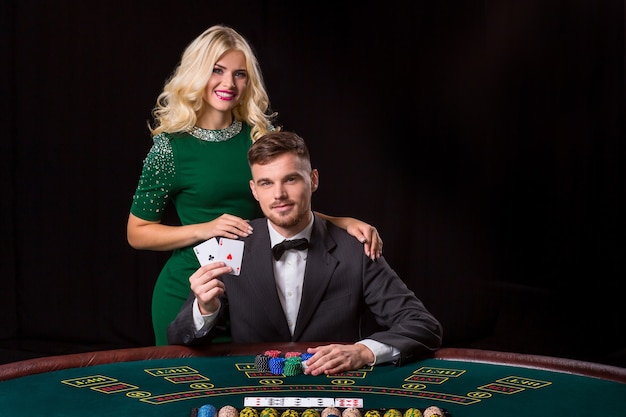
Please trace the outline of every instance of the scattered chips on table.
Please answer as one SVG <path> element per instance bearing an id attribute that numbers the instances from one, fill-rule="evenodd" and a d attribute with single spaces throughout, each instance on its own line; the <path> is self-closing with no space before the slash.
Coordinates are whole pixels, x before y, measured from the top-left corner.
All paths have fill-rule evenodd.
<path id="1" fill-rule="evenodd" d="M 363 412 L 358 408 L 363 406 L 349 407 L 343 409 L 332 406 L 328 406 L 322 409 L 320 408 L 322 404 L 321 399 L 309 398 L 295 398 L 289 397 L 295 405 L 295 408 L 276 408 L 269 406 L 262 409 L 247 405 L 240 411 L 235 407 L 231 405 L 225 405 L 218 410 L 212 404 L 206 404 L 198 408 L 192 408 L 190 417 L 452 417 L 450 413 L 443 408 L 433 405 L 425 408 L 423 412 L 418 408 L 408 408 L 403 411 L 395 408 L 381 409 L 369 409 Z M 277 398 L 264 398 L 268 404 L 273 401 L 277 401 Z M 317 401 L 317 406 L 313 406 L 305 404 L 315 400 Z M 302 408 L 307 407 L 300 413 L 296 408 L 301 406 L 302 403 Z M 289 407 L 287 401 L 285 401 L 285 406 Z"/>

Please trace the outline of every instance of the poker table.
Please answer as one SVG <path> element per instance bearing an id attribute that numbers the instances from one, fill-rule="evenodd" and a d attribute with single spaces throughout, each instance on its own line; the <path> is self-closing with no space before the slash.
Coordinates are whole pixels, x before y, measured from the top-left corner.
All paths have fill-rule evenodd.
<path id="1" fill-rule="evenodd" d="M 626 369 L 587 362 L 542 356 L 469 349 L 444 348 L 424 359 L 404 366 L 381 365 L 330 376 L 288 375 L 259 371 L 255 365 L 255 358 L 266 351 L 305 352 L 307 346 L 316 345 L 287 343 L 238 345 L 225 343 L 202 348 L 167 346 L 124 349 L 39 358 L 0 365 L 0 415 L 4 417 L 25 416 L 88 416 L 145 417 L 149 416 L 190 417 L 204 404 L 211 404 L 218 408 L 231 404 L 240 411 L 250 400 L 259 411 L 269 403 L 279 410 L 293 408 L 300 412 L 306 407 L 322 410 L 322 401 L 334 401 L 339 411 L 361 399 L 361 411 L 379 410 L 381 415 L 388 409 L 426 408 L 435 404 L 451 417 L 520 416 L 626 416 Z"/>

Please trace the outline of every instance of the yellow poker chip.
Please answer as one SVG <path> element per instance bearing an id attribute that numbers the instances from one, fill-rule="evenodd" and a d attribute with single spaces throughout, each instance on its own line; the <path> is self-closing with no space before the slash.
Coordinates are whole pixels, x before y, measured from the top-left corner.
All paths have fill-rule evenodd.
<path id="1" fill-rule="evenodd" d="M 320 413 L 315 409 L 311 408 L 308 408 L 302 412 L 301 417 L 320 417 Z"/>
<path id="2" fill-rule="evenodd" d="M 292 409 L 286 409 L 281 415 L 281 417 L 300 417 L 298 412 L 296 410 Z"/>
<path id="3" fill-rule="evenodd" d="M 417 408 L 408 408 L 404 413 L 404 417 L 423 417 L 422 412 Z"/>
<path id="4" fill-rule="evenodd" d="M 267 407 L 262 410 L 260 414 L 260 417 L 279 417 L 279 413 L 278 413 L 277 409 L 276 409 L 272 407 Z"/>
<path id="5" fill-rule="evenodd" d="M 397 409 L 392 408 L 387 410 L 384 412 L 383 417 L 403 417 L 403 414 Z"/>
<path id="6" fill-rule="evenodd" d="M 259 417 L 259 415 L 256 409 L 252 407 L 247 406 L 242 409 L 239 414 L 239 417 Z"/>
<path id="7" fill-rule="evenodd" d="M 365 412 L 364 417 L 381 417 L 381 415 L 379 411 L 375 410 L 369 410 Z"/>

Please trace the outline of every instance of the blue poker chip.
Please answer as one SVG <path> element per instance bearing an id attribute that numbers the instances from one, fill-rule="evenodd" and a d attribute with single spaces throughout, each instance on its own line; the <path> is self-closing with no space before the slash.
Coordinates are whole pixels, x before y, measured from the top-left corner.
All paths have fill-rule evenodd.
<path id="1" fill-rule="evenodd" d="M 270 358 L 268 363 L 270 370 L 278 369 L 280 368 L 282 372 L 283 367 L 284 369 L 285 358 L 280 357 L 278 358 Z"/>
<path id="2" fill-rule="evenodd" d="M 197 413 L 197 417 L 216 417 L 217 413 L 217 411 L 216 407 L 210 404 L 205 404 L 199 408 Z"/>
<path id="3" fill-rule="evenodd" d="M 279 357 L 277 358 L 270 358 L 269 363 L 269 368 L 271 373 L 275 375 L 279 375 L 283 373 L 284 369 L 284 366 L 285 358 Z"/>
<path id="4" fill-rule="evenodd" d="M 301 356 L 302 361 L 301 364 L 303 370 L 307 369 L 308 367 L 306 363 L 305 362 L 314 355 L 310 353 L 303 353 Z"/>

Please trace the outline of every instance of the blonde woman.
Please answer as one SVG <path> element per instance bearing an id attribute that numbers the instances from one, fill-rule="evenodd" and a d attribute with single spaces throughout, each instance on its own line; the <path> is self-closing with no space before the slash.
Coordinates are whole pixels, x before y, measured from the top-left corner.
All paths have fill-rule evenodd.
<path id="1" fill-rule="evenodd" d="M 148 126 L 153 137 L 153 144 L 145 159 L 137 188 L 133 198 L 127 225 L 127 240 L 134 249 L 164 251 L 172 251 L 155 284 L 152 301 L 152 318 L 156 345 L 167 345 L 166 328 L 177 314 L 189 294 L 189 278 L 200 266 L 193 252 L 193 246 L 212 237 L 239 238 L 253 233 L 248 220 L 264 215 L 249 190 L 250 170 L 247 160 L 248 149 L 256 139 L 269 131 L 281 129 L 273 124 L 277 113 L 272 113 L 258 61 L 248 41 L 233 28 L 217 25 L 209 28 L 187 46 L 173 74 L 166 82 L 153 110 L 153 121 Z M 351 217 L 332 217 L 317 213 L 345 230 L 364 244 L 365 254 L 375 260 L 382 254 L 382 241 L 375 227 Z M 169 225 L 162 222 L 165 210 L 171 202 L 175 208 L 181 225 Z"/>

